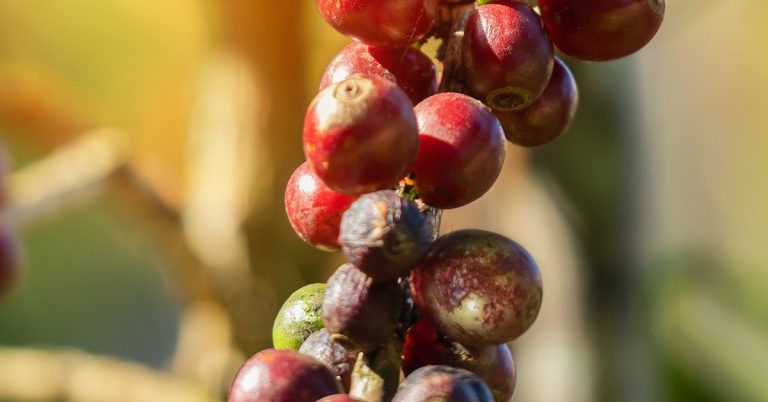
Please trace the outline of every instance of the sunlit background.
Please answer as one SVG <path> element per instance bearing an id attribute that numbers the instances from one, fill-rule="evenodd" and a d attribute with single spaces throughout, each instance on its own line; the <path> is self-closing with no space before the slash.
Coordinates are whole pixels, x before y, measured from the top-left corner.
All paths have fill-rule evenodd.
<path id="1" fill-rule="evenodd" d="M 271 345 L 271 321 L 285 297 L 303 284 L 325 280 L 343 258 L 307 247 L 293 234 L 283 211 L 283 189 L 292 170 L 302 162 L 301 129 L 303 116 L 326 64 L 348 41 L 321 22 L 312 1 L 274 2 L 259 0 L 0 0 L 0 137 L 12 159 L 9 202 L 2 214 L 17 232 L 23 252 L 22 280 L 0 304 L 0 401 L 221 401 L 235 371 L 246 357 Z M 504 172 L 492 191 L 471 206 L 446 213 L 442 231 L 473 227 L 498 231 L 524 244 L 538 261 L 544 277 L 545 301 L 536 326 L 512 344 L 520 375 L 514 402 L 768 401 L 768 96 L 768 57 L 765 53 L 767 2 L 761 1 L 669 1 L 663 28 L 648 48 L 624 60 L 603 64 L 568 61 L 577 78 L 582 102 L 573 129 L 555 143 L 532 151 L 510 146 Z"/>

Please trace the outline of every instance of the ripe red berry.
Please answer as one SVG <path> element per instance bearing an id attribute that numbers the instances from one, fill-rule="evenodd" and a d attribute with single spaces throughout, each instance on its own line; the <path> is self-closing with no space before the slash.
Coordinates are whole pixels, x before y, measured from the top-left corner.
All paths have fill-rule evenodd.
<path id="1" fill-rule="evenodd" d="M 15 242 L 13 236 L 5 223 L 0 219 L 0 298 L 10 290 L 18 274 L 18 256 Z"/>
<path id="2" fill-rule="evenodd" d="M 332 189 L 347 194 L 360 194 L 394 187 L 410 170 L 416 158 L 419 142 L 416 121 L 411 102 L 405 93 L 389 80 L 374 76 L 355 76 L 328 87 L 319 93 L 309 106 L 304 123 L 303 141 L 305 154 L 315 173 Z"/>
<path id="3" fill-rule="evenodd" d="M 552 72 L 553 60 L 553 46 L 540 18 L 530 6 L 525 3 L 514 0 L 497 0 L 478 7 L 476 13 L 468 20 L 463 41 L 463 59 L 467 74 L 467 83 L 475 95 L 494 110 L 515 110 L 528 106 L 544 89 Z"/>
<path id="4" fill-rule="evenodd" d="M 549 143 L 567 131 L 574 118 L 578 103 L 578 92 L 575 80 L 569 69 L 560 59 L 556 58 L 552 76 L 543 93 L 529 106 L 521 110 L 505 112 L 499 111 L 495 113 L 502 125 L 507 139 L 512 142 L 521 146 L 532 147 Z"/>
<path id="5" fill-rule="evenodd" d="M 345 47 L 331 62 L 325 71 L 320 84 L 320 91 L 328 86 L 342 81 L 355 74 L 373 75 L 382 77 L 394 82 L 406 93 L 414 104 L 437 92 L 438 83 L 436 66 L 428 56 L 414 47 L 396 48 L 377 48 L 354 42 Z"/>
<path id="6" fill-rule="evenodd" d="M 437 240 L 425 261 L 413 270 L 411 276 L 412 292 L 415 304 L 425 317 L 433 323 L 439 332 L 464 345 L 471 346 L 496 345 L 513 340 L 526 331 L 537 317 L 542 299 L 542 288 L 540 272 L 534 261 L 524 248 L 515 242 L 499 234 L 481 230 L 463 230 L 447 234 Z"/>
<path id="7" fill-rule="evenodd" d="M 480 102 L 466 95 L 445 92 L 429 97 L 415 107 L 419 130 L 419 142 L 418 157 L 413 169 L 415 186 L 423 202 L 433 207 L 445 209 L 463 206 L 482 196 L 493 184 L 501 171 L 506 151 L 503 131 L 497 119 L 490 110 Z"/>
<path id="8" fill-rule="evenodd" d="M 542 17 L 550 33 L 555 46 L 567 55 L 583 60 L 594 61 L 603 61 L 617 59 L 631 54 L 641 49 L 654 37 L 662 22 L 665 11 L 665 0 L 593 0 L 586 2 L 579 0 L 538 0 Z"/>
<path id="9" fill-rule="evenodd" d="M 316 402 L 360 402 L 359 400 L 355 399 L 348 395 L 344 394 L 338 394 L 336 395 L 328 396 L 321 399 Z"/>
<path id="10" fill-rule="evenodd" d="M 313 402 L 323 397 L 341 392 L 340 387 L 331 371 L 322 363 L 310 357 L 292 350 L 282 350 L 268 349 L 260 352 L 249 359 L 238 371 L 228 393 L 228 402 L 259 402 L 263 401 L 278 402 Z"/>
<path id="11" fill-rule="evenodd" d="M 437 13 L 437 0 L 316 0 L 316 5 L 327 23 L 341 33 L 365 44 L 381 47 L 405 47 L 422 38 L 429 31 L 433 24 Z"/>
<path id="12" fill-rule="evenodd" d="M 331 189 L 316 175 L 306 161 L 295 170 L 288 182 L 285 193 L 285 207 L 288 218 L 297 235 L 312 246 L 327 250 L 337 250 L 341 247 L 338 242 L 339 230 L 342 214 L 358 197 L 340 193 Z"/>

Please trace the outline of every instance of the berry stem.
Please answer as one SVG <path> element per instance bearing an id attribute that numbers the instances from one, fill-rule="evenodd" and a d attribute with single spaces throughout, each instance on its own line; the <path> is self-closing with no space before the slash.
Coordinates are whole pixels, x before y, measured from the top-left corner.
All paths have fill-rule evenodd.
<path id="1" fill-rule="evenodd" d="M 392 337 L 391 341 L 381 349 L 370 353 L 360 353 L 353 369 L 349 395 L 363 402 L 387 402 L 391 401 L 399 386 L 402 343 L 397 337 Z"/>
<path id="2" fill-rule="evenodd" d="M 443 24 L 449 28 L 442 37 L 443 43 L 443 48 L 438 57 L 443 64 L 443 72 L 441 81 L 439 87 L 439 92 L 451 92 L 468 93 L 464 81 L 464 68 L 462 64 L 462 58 L 461 51 L 465 25 L 475 10 L 475 4 L 473 3 L 452 5 L 448 4 L 442 4 L 439 24 Z"/>

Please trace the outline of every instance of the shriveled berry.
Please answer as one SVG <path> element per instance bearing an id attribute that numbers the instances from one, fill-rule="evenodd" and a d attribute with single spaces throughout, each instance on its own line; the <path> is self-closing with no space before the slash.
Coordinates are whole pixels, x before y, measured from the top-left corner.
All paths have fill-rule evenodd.
<path id="1" fill-rule="evenodd" d="M 437 13 L 437 0 L 390 0 L 386 1 L 376 0 L 316 0 L 316 4 L 322 16 L 331 26 L 341 33 L 363 43 L 374 46 L 387 47 L 405 47 L 422 38 L 429 30 L 433 24 Z"/>
<path id="2" fill-rule="evenodd" d="M 490 189 L 500 173 L 506 153 L 506 143 L 501 125 L 491 111 L 480 102 L 463 94 L 445 92 L 429 97 L 414 108 L 417 117 L 419 130 L 419 142 L 418 157 L 413 168 L 413 181 L 420 197 L 425 204 L 438 208 L 446 209 L 459 207 L 474 201 Z"/>
<path id="3" fill-rule="evenodd" d="M 287 349 L 298 350 L 304 341 L 313 333 L 323 328 L 321 308 L 326 288 L 326 284 L 309 284 L 295 291 L 285 302 L 279 311 L 273 325 L 273 344 L 276 349 Z"/>
<path id="4" fill-rule="evenodd" d="M 578 103 L 578 92 L 575 80 L 569 69 L 560 59 L 556 58 L 552 76 L 543 93 L 529 106 L 521 110 L 505 112 L 501 111 L 495 112 L 504 130 L 506 138 L 515 144 L 528 147 L 533 147 L 549 143 L 567 131 L 571 124 L 575 115 Z"/>
<path id="5" fill-rule="evenodd" d="M 329 278 L 322 307 L 322 315 L 325 326 L 334 340 L 351 350 L 370 351 L 379 347 L 394 336 L 400 317 L 403 294 L 396 280 L 380 282 L 376 282 L 351 264 L 344 264 Z"/>
<path id="6" fill-rule="evenodd" d="M 299 348 L 299 352 L 312 357 L 326 365 L 339 379 L 346 390 L 350 390 L 351 374 L 357 357 L 357 353 L 348 350 L 338 343 L 332 340 L 327 329 L 323 328 L 309 336 Z"/>
<path id="7" fill-rule="evenodd" d="M 429 366 L 418 369 L 406 378 L 399 388 L 392 402 L 431 402 L 435 401 L 448 402 L 494 402 L 491 392 L 486 384 L 478 376 L 464 369 L 437 365 L 439 366 Z"/>
<path id="8" fill-rule="evenodd" d="M 477 346 L 501 344 L 515 339 L 527 330 L 537 317 L 542 300 L 542 286 L 540 273 L 535 262 L 525 249 L 517 243 L 499 234 L 481 230 L 462 230 L 447 234 L 437 240 L 425 261 L 412 271 L 411 283 L 414 302 L 424 316 L 432 322 L 439 332 L 464 345 Z"/>
<path id="9" fill-rule="evenodd" d="M 402 369 L 406 376 L 417 369 L 429 365 L 446 365 L 466 369 L 477 375 L 486 382 L 497 402 L 507 402 L 512 397 L 516 384 L 516 371 L 510 348 L 505 344 L 479 347 L 470 347 L 462 345 L 438 333 L 432 324 L 428 320 L 424 319 L 416 323 L 410 330 L 407 335 L 404 343 Z"/>
<path id="10" fill-rule="evenodd" d="M 423 258 L 431 244 L 431 235 L 428 221 L 415 203 L 397 195 L 394 191 L 387 190 L 363 195 L 343 214 L 339 239 L 347 260 L 360 270 L 377 281 L 390 280 L 406 274 Z"/>
<path id="11" fill-rule="evenodd" d="M 313 402 L 325 396 L 341 393 L 341 389 L 335 377 L 325 365 L 310 357 L 292 350 L 284 350 L 266 349 L 251 357 L 237 373 L 228 393 L 228 402 Z"/>
<path id="12" fill-rule="evenodd" d="M 345 194 L 360 194 L 394 187 L 409 171 L 416 158 L 419 142 L 415 116 L 408 96 L 393 82 L 377 76 L 354 76 L 324 89 L 315 98 L 309 107 L 304 122 L 303 141 L 305 154 L 314 171 L 328 187 Z"/>
<path id="13" fill-rule="evenodd" d="M 476 13 L 468 20 L 463 41 L 463 58 L 468 86 L 476 96 L 494 110 L 517 110 L 527 106 L 544 90 L 552 71 L 554 51 L 553 46 L 540 18 L 528 4 L 515 0 L 496 0 L 478 7 Z"/>
<path id="14" fill-rule="evenodd" d="M 338 394 L 336 395 L 328 396 L 321 399 L 316 402 L 362 402 L 346 394 Z"/>
<path id="15" fill-rule="evenodd" d="M 339 228 L 342 214 L 357 197 L 337 192 L 331 189 L 316 175 L 307 162 L 303 162 L 294 172 L 288 182 L 285 193 L 285 209 L 291 225 L 300 238 L 311 245 L 324 250 L 337 250 L 341 247 L 338 243 Z"/>
<path id="16" fill-rule="evenodd" d="M 388 79 L 396 83 L 409 97 L 414 104 L 436 93 L 438 86 L 436 66 L 428 56 L 415 47 L 395 48 L 382 48 L 369 46 L 354 42 L 346 46 L 331 62 L 325 71 L 320 84 L 320 91 L 328 86 L 342 81 L 356 74 L 373 75 Z"/>
<path id="17" fill-rule="evenodd" d="M 0 298 L 11 289 L 18 274 L 18 253 L 14 239 L 10 229 L 4 221 L 0 220 Z"/>
<path id="18" fill-rule="evenodd" d="M 586 2 L 579 0 L 538 0 L 542 17 L 556 47 L 564 53 L 578 59 L 592 61 L 604 61 L 616 59 L 632 54 L 644 47 L 656 34 L 663 20 L 665 12 L 665 0 L 593 0 Z"/>

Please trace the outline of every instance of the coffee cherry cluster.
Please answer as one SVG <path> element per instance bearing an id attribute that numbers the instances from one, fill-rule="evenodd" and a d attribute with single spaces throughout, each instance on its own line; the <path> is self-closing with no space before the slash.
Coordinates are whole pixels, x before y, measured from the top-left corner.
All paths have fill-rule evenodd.
<path id="1" fill-rule="evenodd" d="M 536 319 L 542 302 L 542 281 L 536 262 L 520 244 L 499 234 L 481 230 L 462 230 L 439 236 L 440 210 L 465 206 L 485 194 L 498 178 L 506 155 L 506 141 L 531 147 L 548 143 L 568 130 L 579 98 L 573 76 L 563 61 L 555 56 L 555 48 L 574 58 L 593 61 L 619 58 L 639 50 L 656 34 L 664 14 L 664 0 L 538 0 L 538 10 L 529 1 L 403 0 L 315 0 L 320 13 L 331 26 L 354 40 L 332 60 L 321 79 L 320 91 L 309 106 L 304 122 L 303 145 L 307 161 L 295 170 L 285 191 L 285 207 L 292 227 L 303 241 L 324 250 L 342 250 L 347 260 L 324 284 L 311 284 L 295 292 L 280 310 L 273 329 L 274 347 L 254 355 L 237 374 L 229 393 L 229 401 L 286 401 L 297 402 L 370 400 L 355 385 L 365 373 L 360 367 L 395 347 L 400 352 L 394 366 L 406 379 L 370 398 L 376 401 L 509 401 L 515 389 L 516 369 L 508 344 L 527 331 Z M 448 74 L 440 79 L 437 66 L 419 47 L 431 36 L 445 41 L 438 54 Z M 466 11 L 461 35 L 456 35 L 456 10 Z M 451 40 L 459 55 L 446 55 Z M 382 375 L 384 383 L 393 377 Z"/>
<path id="2" fill-rule="evenodd" d="M 7 194 L 7 178 L 9 171 L 9 167 L 8 158 L 6 154 L 2 143 L 0 143 L 0 298 L 9 291 L 17 275 L 18 261 L 18 255 L 12 232 L 8 225 L 2 212 L 6 204 Z"/>

